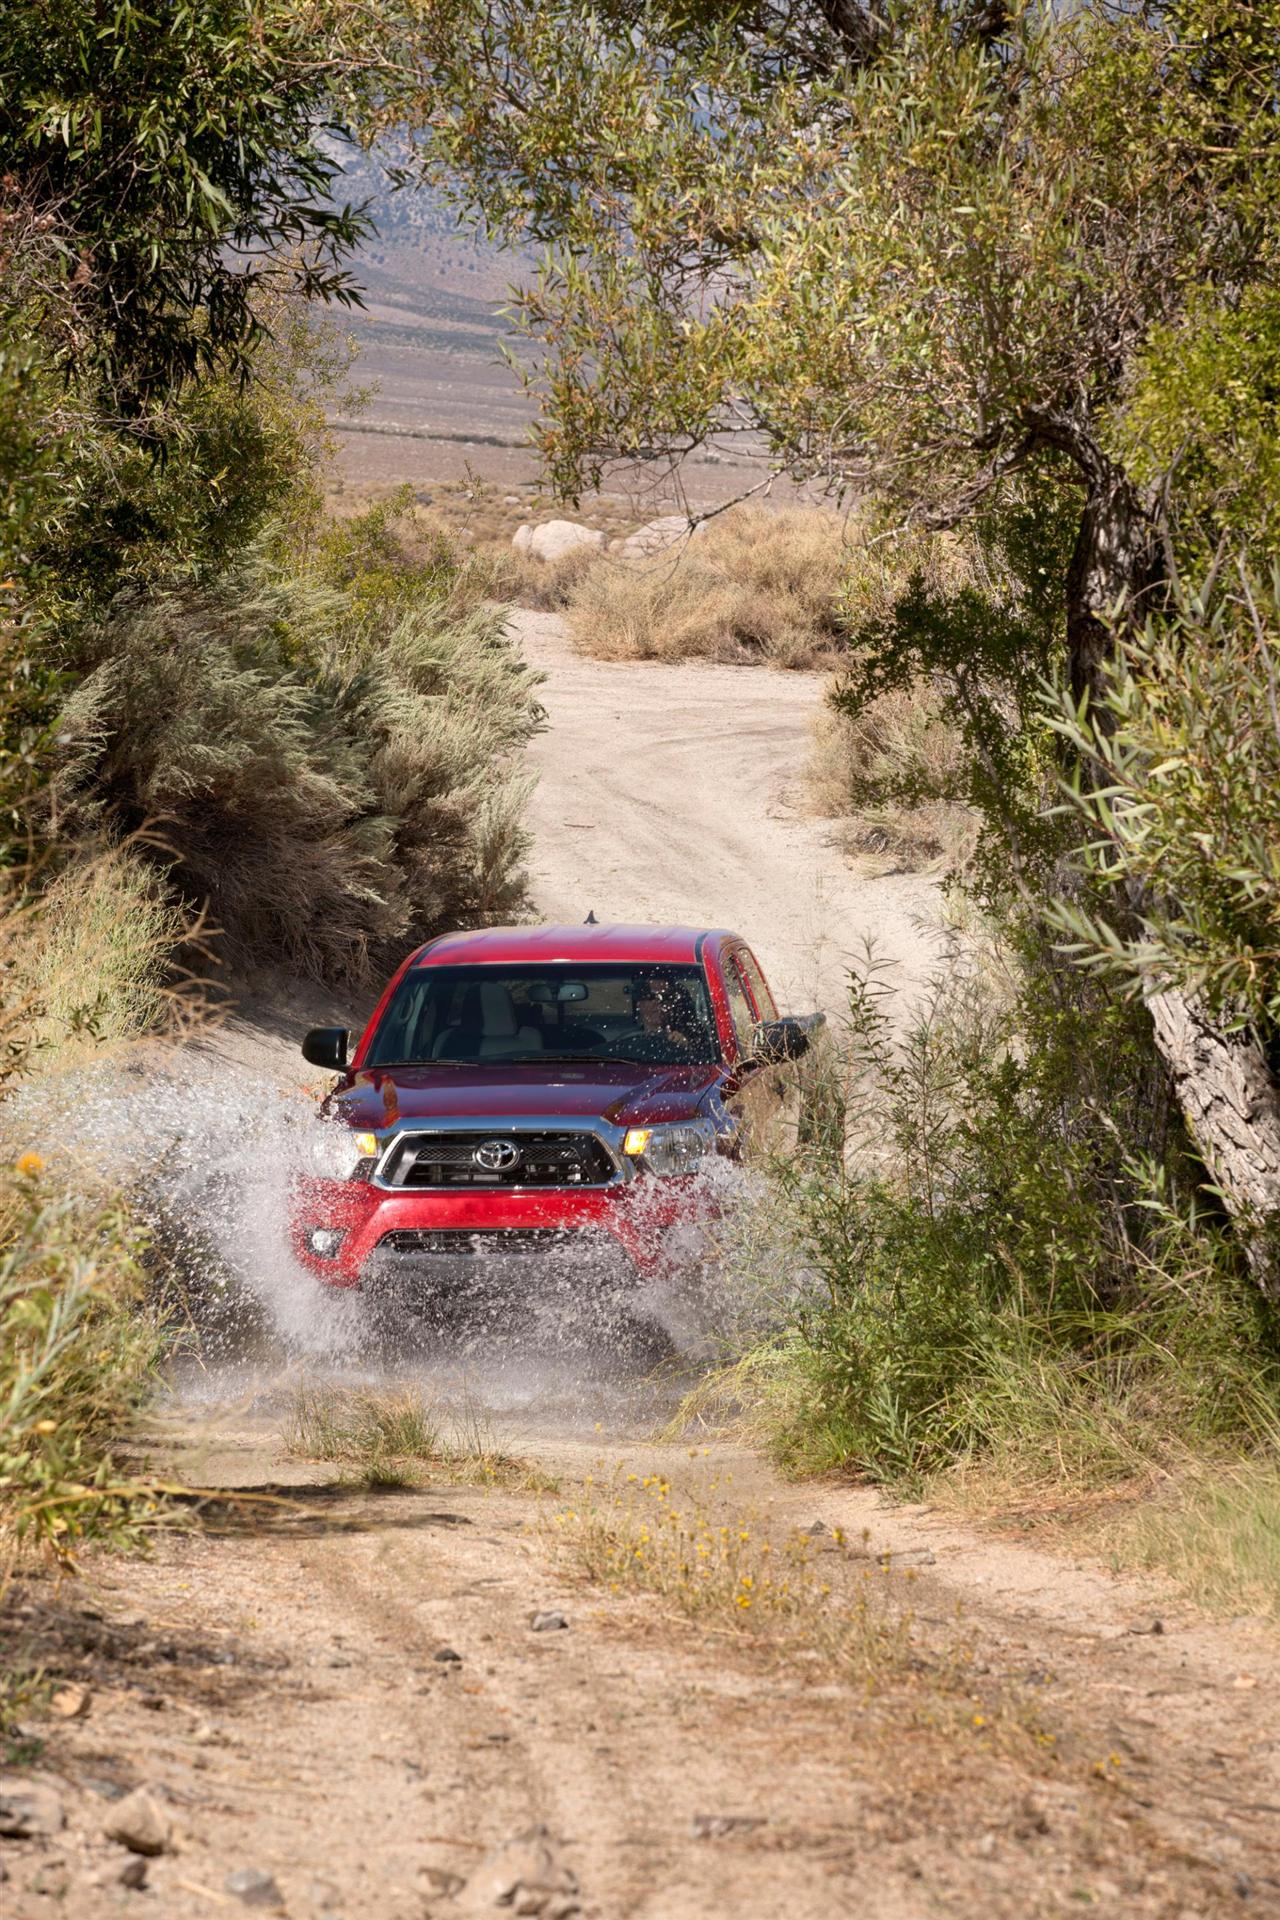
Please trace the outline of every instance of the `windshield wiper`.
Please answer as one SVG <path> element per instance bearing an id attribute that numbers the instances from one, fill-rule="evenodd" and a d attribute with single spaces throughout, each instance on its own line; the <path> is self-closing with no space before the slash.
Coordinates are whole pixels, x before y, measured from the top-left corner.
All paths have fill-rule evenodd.
<path id="1" fill-rule="evenodd" d="M 436 1060 L 413 1060 L 366 1062 L 360 1071 L 393 1071 L 398 1069 L 417 1070 L 440 1068 L 460 1068 L 491 1063 L 484 1061 L 470 1061 L 453 1058 L 443 1058 Z"/>
<path id="2" fill-rule="evenodd" d="M 530 1060 L 554 1063 L 574 1063 L 607 1064 L 610 1057 L 596 1053 L 557 1052 L 544 1052 L 535 1056 L 530 1056 Z"/>

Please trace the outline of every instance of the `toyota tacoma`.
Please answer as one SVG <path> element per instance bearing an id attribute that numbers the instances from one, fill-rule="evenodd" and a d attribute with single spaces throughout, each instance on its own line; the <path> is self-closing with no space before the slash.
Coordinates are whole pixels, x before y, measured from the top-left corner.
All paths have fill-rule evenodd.
<path id="1" fill-rule="evenodd" d="M 689 1258 L 690 1225 L 712 1184 L 698 1178 L 713 1157 L 776 1149 L 795 1137 L 801 1097 L 799 1064 L 822 1017 L 781 1018 L 761 967 L 743 940 L 723 930 L 588 924 L 466 931 L 435 938 L 409 956 L 390 982 L 353 1050 L 346 1030 L 326 1027 L 306 1034 L 304 1058 L 341 1076 L 324 1099 L 292 1201 L 292 1241 L 301 1264 L 328 1287 L 366 1290 L 411 1306 L 456 1295 L 483 1268 L 530 1274 L 530 1261 L 547 1255 L 561 1268 L 577 1259 L 635 1282 L 663 1276 Z"/>

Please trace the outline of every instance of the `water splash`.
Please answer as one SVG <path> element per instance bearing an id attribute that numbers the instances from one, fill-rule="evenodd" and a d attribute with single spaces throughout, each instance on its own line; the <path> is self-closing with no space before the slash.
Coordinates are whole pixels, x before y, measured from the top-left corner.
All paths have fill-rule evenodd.
<path id="1" fill-rule="evenodd" d="M 464 1312 L 374 1313 L 361 1294 L 324 1288 L 294 1258 L 288 1237 L 288 1191 L 293 1176 L 308 1169 L 315 1100 L 305 1093 L 274 1089 L 261 1073 L 192 1051 L 103 1066 L 27 1089 L 10 1108 L 16 1121 L 55 1144 L 70 1188 L 100 1193 L 104 1184 L 123 1185 L 152 1233 L 166 1283 L 189 1312 L 192 1330 L 172 1366 L 173 1389 L 183 1400 L 208 1405 L 277 1402 L 292 1382 L 327 1377 L 355 1382 L 430 1376 L 434 1391 L 470 1397 L 493 1410 L 616 1421 L 652 1401 L 654 1389 L 642 1386 L 660 1362 L 668 1402 L 729 1335 L 733 1338 L 773 1310 L 761 1304 L 761 1223 L 769 1213 L 769 1184 L 725 1160 L 711 1160 L 697 1181 L 688 1217 L 667 1232 L 670 1268 L 663 1278 L 622 1286 L 611 1266 L 577 1256 L 521 1261 L 518 1275 L 477 1272 Z"/>

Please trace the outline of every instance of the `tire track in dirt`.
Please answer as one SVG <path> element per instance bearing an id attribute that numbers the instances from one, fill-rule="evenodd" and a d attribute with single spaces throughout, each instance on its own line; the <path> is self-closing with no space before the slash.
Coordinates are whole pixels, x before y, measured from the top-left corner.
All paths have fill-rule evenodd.
<path id="1" fill-rule="evenodd" d="M 823 1562 L 840 1595 L 872 1582 L 876 1604 L 915 1612 L 911 1658 L 887 1663 L 870 1686 L 821 1657 L 790 1657 L 713 1616 L 690 1622 L 659 1595 L 585 1587 L 550 1545 L 551 1515 L 581 1500 L 577 1479 L 592 1453 L 586 1443 L 540 1443 L 541 1462 L 566 1474 L 563 1494 L 434 1486 L 376 1494 L 327 1485 L 285 1453 L 270 1422 L 250 1421 L 224 1441 L 220 1477 L 252 1487 L 299 1481 L 302 1510 L 163 1540 L 148 1564 L 107 1563 L 91 1602 L 132 1622 L 134 1666 L 96 1666 L 91 1716 L 55 1733 L 47 1758 L 71 1812 L 71 1828 L 36 1854 L 24 1844 L 6 1899 L 6 1920 L 41 1920 L 53 1909 L 32 1883 L 51 1861 L 67 1871 L 69 1911 L 93 1920 L 120 1912 L 120 1891 L 92 1883 L 119 1855 L 100 1838 L 102 1779 L 151 1783 L 171 1798 L 178 1848 L 150 1867 L 157 1912 L 183 1920 L 227 1908 L 226 1874 L 247 1865 L 273 1874 L 289 1915 L 411 1920 L 473 1912 L 464 1887 L 487 1851 L 542 1823 L 577 1886 L 583 1920 L 715 1920 L 735 1914 L 899 1920 L 978 1909 L 998 1920 L 1043 1920 L 1088 1908 L 1136 1920 L 1280 1912 L 1275 1773 L 1265 1645 L 1247 1632 L 1172 1618 L 1165 1636 L 1133 1637 L 1150 1595 L 1112 1582 L 1092 1619 L 1070 1620 L 1069 1600 L 989 1592 L 973 1606 L 945 1562 L 976 1544 L 963 1530 L 934 1526 L 936 1566 L 883 1575 L 871 1564 L 898 1522 L 851 1489 L 782 1488 L 746 1454 L 675 1447 L 604 1448 L 624 1473 L 664 1473 L 678 1497 L 780 1537 L 815 1513 L 869 1521 L 871 1534 Z M 1012 1702 L 1007 1735 L 973 1725 L 969 1687 L 985 1702 Z M 569 1617 L 566 1632 L 532 1633 L 531 1613 L 554 1606 Z M 945 1679 L 957 1634 L 968 1648 L 971 1678 Z M 1248 1656 L 1257 1688 L 1233 1689 L 1228 1676 Z M 196 1637 L 187 1662 L 164 1642 L 177 1630 Z M 1019 1730 L 1029 1710 L 1052 1746 Z M 1011 1547 L 1000 1585 L 1017 1585 Z"/>

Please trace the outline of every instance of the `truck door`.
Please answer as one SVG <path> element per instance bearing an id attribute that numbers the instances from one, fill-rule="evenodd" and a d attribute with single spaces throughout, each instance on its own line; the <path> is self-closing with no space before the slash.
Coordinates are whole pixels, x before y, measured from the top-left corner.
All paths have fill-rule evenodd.
<path id="1" fill-rule="evenodd" d="M 768 1109 L 768 1151 L 791 1154 L 798 1144 L 803 1100 L 800 1065 L 795 1060 L 763 1067 L 760 1076 L 767 1094 L 759 1103 Z M 755 1010 L 757 1023 L 778 1019 L 778 1007 L 760 965 L 748 948 L 738 948 L 734 957 L 743 982 Z"/>
<path id="2" fill-rule="evenodd" d="M 748 988 L 746 974 L 742 965 L 743 949 L 725 949 L 721 956 L 721 969 L 737 1050 L 734 1091 L 729 1102 L 738 1112 L 742 1150 L 748 1156 L 782 1152 L 795 1142 L 787 1139 L 788 1128 L 785 1113 L 786 1067 L 762 1066 L 754 1061 L 756 1030 L 763 1016 Z"/>

